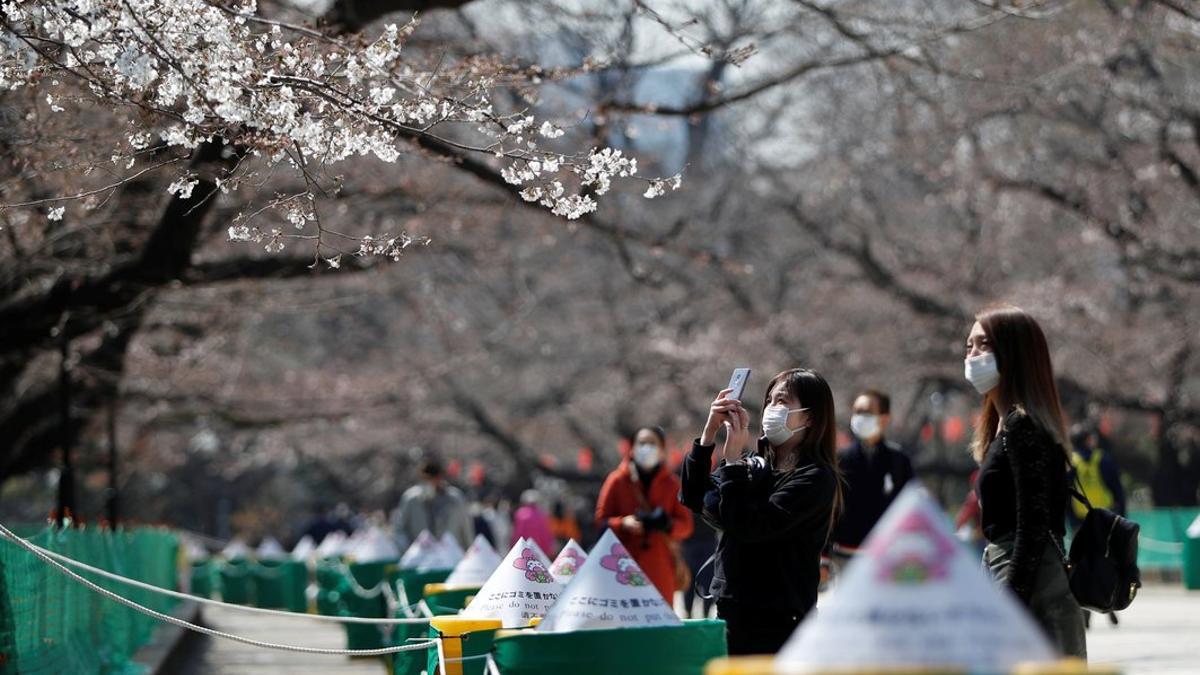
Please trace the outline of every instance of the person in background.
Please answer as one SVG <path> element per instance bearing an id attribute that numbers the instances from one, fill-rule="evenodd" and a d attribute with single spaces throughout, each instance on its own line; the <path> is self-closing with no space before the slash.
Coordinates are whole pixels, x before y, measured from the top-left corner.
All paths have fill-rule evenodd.
<path id="1" fill-rule="evenodd" d="M 1072 480 L 1077 478 L 1084 494 L 1093 507 L 1108 509 L 1121 516 L 1126 516 L 1126 496 L 1121 480 L 1120 471 L 1113 457 L 1100 446 L 1098 434 L 1090 425 L 1078 424 L 1071 429 L 1072 452 L 1071 456 Z M 1076 500 L 1072 500 L 1072 508 L 1069 514 L 1074 525 L 1079 525 L 1086 514 L 1086 507 Z"/>
<path id="2" fill-rule="evenodd" d="M 348 505 L 340 502 L 335 509 L 325 509 L 319 506 L 315 508 L 312 518 L 305 523 L 295 538 L 297 542 L 305 536 L 311 537 L 314 545 L 318 545 L 330 534 L 336 530 L 348 535 L 354 531 L 354 525 L 350 519 L 352 512 Z M 290 546 L 296 545 L 293 540 Z"/>
<path id="3" fill-rule="evenodd" d="M 427 530 L 438 539 L 449 531 L 464 549 L 469 546 L 473 538 L 473 524 L 469 506 L 461 490 L 446 483 L 441 459 L 433 453 L 425 453 L 419 459 L 417 472 L 421 482 L 409 488 L 403 493 L 399 505 L 392 515 L 391 522 L 397 542 L 402 551 L 416 539 L 423 530 Z"/>
<path id="4" fill-rule="evenodd" d="M 511 539 L 513 525 L 511 503 L 505 499 L 500 491 L 493 491 L 484 503 L 482 515 L 490 528 L 494 537 L 493 546 L 503 553 L 502 549 Z"/>
<path id="5" fill-rule="evenodd" d="M 842 552 L 849 554 L 858 548 L 898 494 L 914 475 L 911 462 L 899 445 L 885 439 L 890 420 L 890 396 L 873 389 L 866 389 L 854 399 L 850 424 L 855 439 L 850 445 L 838 451 L 839 468 L 845 481 L 844 494 L 844 510 L 834 531 L 835 554 Z"/>
<path id="6" fill-rule="evenodd" d="M 550 523 L 551 530 L 557 541 L 559 548 L 566 544 L 568 540 L 574 539 L 577 543 L 582 539 L 581 531 L 573 510 L 568 508 L 564 498 L 555 499 L 551 512 Z"/>
<path id="7" fill-rule="evenodd" d="M 678 543 L 692 533 L 693 525 L 692 513 L 679 502 L 680 480 L 666 467 L 665 432 L 659 427 L 645 427 L 636 432 L 631 457 L 624 459 L 606 478 L 596 503 L 595 518 L 598 526 L 611 528 L 633 558 L 651 580 L 669 606 L 673 604 L 677 583 L 677 566 L 683 565 Z"/>
<path id="8" fill-rule="evenodd" d="M 988 541 L 983 560 L 992 575 L 1024 605 L 1062 656 L 1086 659 L 1086 636 L 1082 611 L 1072 593 L 1062 559 L 1068 497 L 1069 440 L 1046 337 L 1035 319 L 1023 310 L 1010 306 L 997 306 L 978 314 L 966 340 L 965 379 L 984 397 L 971 448 L 980 466 L 977 484 L 983 532 Z"/>
<path id="9" fill-rule="evenodd" d="M 512 532 L 509 543 L 510 548 L 518 539 L 523 537 L 534 540 L 546 555 L 553 560 L 558 550 L 554 537 L 551 531 L 549 519 L 540 506 L 541 495 L 536 489 L 526 489 L 521 496 L 521 505 L 514 514 Z"/>
<path id="10" fill-rule="evenodd" d="M 956 535 L 960 540 L 976 548 L 979 553 L 983 552 L 983 538 L 980 521 L 981 509 L 976 489 L 979 471 L 975 469 L 970 475 L 968 481 L 968 490 L 956 516 L 954 523 Z"/>
<path id="11" fill-rule="evenodd" d="M 477 536 L 482 535 L 494 549 L 496 546 L 496 537 L 489 520 L 485 514 L 486 506 L 483 502 L 472 502 L 470 506 L 473 528 Z"/>
<path id="12" fill-rule="evenodd" d="M 1070 433 L 1072 448 L 1071 458 L 1072 472 L 1072 482 L 1078 481 L 1083 493 L 1094 508 L 1104 508 L 1122 516 L 1126 516 L 1126 499 L 1118 467 L 1112 456 L 1099 445 L 1099 436 L 1092 426 L 1085 424 L 1073 425 Z M 1086 506 L 1077 500 L 1071 500 L 1071 509 L 1067 512 L 1072 525 L 1078 528 L 1087 512 Z M 1119 620 L 1115 612 L 1110 611 L 1107 615 L 1112 626 L 1118 625 Z M 1090 627 L 1091 612 L 1084 612 L 1085 627 Z"/>

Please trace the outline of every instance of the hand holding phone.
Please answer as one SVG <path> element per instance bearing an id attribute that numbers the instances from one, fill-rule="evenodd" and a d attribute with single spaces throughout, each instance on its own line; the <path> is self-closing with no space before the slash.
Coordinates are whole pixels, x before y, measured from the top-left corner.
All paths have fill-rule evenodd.
<path id="1" fill-rule="evenodd" d="M 752 369 L 743 367 L 741 368 L 735 368 L 732 374 L 727 388 L 730 392 L 726 398 L 729 399 L 741 401 L 751 370 Z"/>
<path id="2" fill-rule="evenodd" d="M 706 446 L 714 443 L 716 434 L 723 424 L 731 420 L 730 415 L 736 415 L 741 407 L 740 398 L 744 393 L 746 383 L 750 374 L 750 368 L 736 368 L 733 373 L 728 387 L 720 392 L 711 405 L 707 422 L 700 438 L 701 444 Z"/>

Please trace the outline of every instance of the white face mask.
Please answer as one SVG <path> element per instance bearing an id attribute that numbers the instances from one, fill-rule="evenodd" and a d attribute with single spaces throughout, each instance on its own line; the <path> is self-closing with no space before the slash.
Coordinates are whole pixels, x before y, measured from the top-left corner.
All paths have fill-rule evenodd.
<path id="1" fill-rule="evenodd" d="M 986 352 L 975 357 L 967 358 L 964 362 L 964 376 L 980 394 L 987 394 L 999 384 L 1000 376 L 994 353 Z"/>
<path id="2" fill-rule="evenodd" d="M 859 439 L 864 440 L 874 439 L 880 434 L 881 426 L 879 415 L 864 413 L 853 415 L 850 421 L 850 426 L 852 431 Z"/>
<path id="3" fill-rule="evenodd" d="M 787 418 L 791 413 L 809 410 L 807 408 L 789 409 L 783 405 L 771 405 L 764 409 L 762 417 L 762 430 L 769 443 L 774 446 L 780 446 L 791 438 L 793 434 L 807 428 L 807 426 L 803 426 L 796 429 L 788 429 L 787 424 Z"/>
<path id="4" fill-rule="evenodd" d="M 660 456 L 659 449 L 656 445 L 648 443 L 643 443 L 634 446 L 632 455 L 635 464 L 644 471 L 650 471 L 659 465 L 660 461 Z"/>

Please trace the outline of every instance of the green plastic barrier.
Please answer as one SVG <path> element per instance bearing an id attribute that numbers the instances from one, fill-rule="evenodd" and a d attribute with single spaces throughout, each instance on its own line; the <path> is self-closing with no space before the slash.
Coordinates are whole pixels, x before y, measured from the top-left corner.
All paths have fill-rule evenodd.
<path id="1" fill-rule="evenodd" d="M 257 607 L 283 609 L 295 612 L 307 612 L 307 600 L 305 594 L 307 582 L 307 568 L 303 562 L 295 561 L 275 561 L 263 560 L 251 565 L 255 594 L 255 603 Z"/>
<path id="2" fill-rule="evenodd" d="M 251 604 L 251 595 L 253 590 L 249 562 L 244 559 L 235 559 L 226 561 L 220 566 L 219 573 L 221 588 L 222 600 L 228 603 L 246 605 Z"/>
<path id="3" fill-rule="evenodd" d="M 1186 533 L 1183 547 L 1182 578 L 1185 588 L 1192 590 L 1200 590 L 1200 538 L 1195 531 L 1191 533 Z M 1192 523 L 1200 523 L 1200 520 L 1196 520 Z"/>
<path id="4" fill-rule="evenodd" d="M 447 587 L 439 583 L 427 584 L 423 593 L 423 598 L 434 615 L 443 615 L 459 613 L 468 603 L 480 590 L 481 586 L 459 587 Z"/>
<path id="5" fill-rule="evenodd" d="M 1200 508 L 1191 507 L 1129 511 L 1128 517 L 1140 525 L 1138 564 L 1142 570 L 1167 570 L 1178 571 L 1183 569 L 1184 565 L 1183 551 L 1187 528 L 1196 517 L 1200 515 Z"/>
<path id="6" fill-rule="evenodd" d="M 397 573 L 399 585 L 404 587 L 409 602 L 415 604 L 424 598 L 435 615 L 456 614 L 459 608 L 452 607 L 455 602 L 453 597 L 442 598 L 431 604 L 430 597 L 424 596 L 425 588 L 434 588 L 448 577 L 450 570 L 436 570 L 420 572 L 413 570 L 402 570 Z M 391 674 L 396 675 L 420 675 L 427 667 L 427 653 L 419 651 L 396 653 L 391 662 Z M 390 643 L 392 645 L 408 644 L 411 639 L 422 639 L 426 637 L 429 629 L 427 624 L 401 624 L 394 627 Z M 402 608 L 397 608 L 396 617 L 407 616 Z M 442 606 L 443 601 L 452 606 Z"/>
<path id="7" fill-rule="evenodd" d="M 424 590 L 427 585 L 441 583 L 447 579 L 452 571 L 451 569 L 421 571 L 413 570 L 399 570 L 397 573 L 399 581 L 402 583 L 408 602 L 415 605 L 419 600 L 423 599 Z"/>
<path id="8" fill-rule="evenodd" d="M 627 675 L 702 675 L 705 665 L 709 660 L 727 655 L 724 622 L 719 620 L 687 620 L 684 625 L 650 628 L 622 628 L 553 633 L 540 633 L 530 630 L 501 632 L 496 635 L 492 651 L 498 670 L 506 675 L 548 675 L 562 673 L 574 675 L 606 675 L 612 673 Z"/>
<path id="9" fill-rule="evenodd" d="M 136 650 L 147 643 L 159 622 L 111 600 L 77 583 L 10 541 L 0 541 L 0 673 L 107 673 L 130 674 L 140 672 L 131 659 Z M 178 588 L 178 540 L 167 530 L 144 528 L 113 531 L 84 528 L 61 530 L 44 528 L 28 538 L 37 545 L 81 562 L 162 588 Z M 98 578 L 90 579 L 100 586 L 157 611 L 170 613 L 178 601 L 157 593 Z"/>
<path id="10" fill-rule="evenodd" d="M 425 651 L 415 650 L 416 651 L 400 652 L 391 656 L 390 665 L 390 672 L 394 675 L 419 675 L 426 669 L 427 655 Z M 410 644 L 417 639 L 424 639 L 429 630 L 428 624 L 399 624 L 394 626 L 390 641 L 391 645 L 401 645 Z"/>
<path id="11" fill-rule="evenodd" d="M 193 561 L 191 565 L 190 584 L 191 594 L 205 598 L 211 598 L 214 588 L 214 566 L 210 560 L 205 560 L 201 561 Z"/>
<path id="12" fill-rule="evenodd" d="M 387 616 L 387 601 L 382 589 L 383 583 L 394 583 L 397 570 L 397 561 L 380 561 L 382 562 L 353 563 L 346 566 L 351 578 L 344 578 L 345 586 L 339 600 L 339 613 L 346 616 L 382 618 Z M 356 624 L 345 624 L 348 649 L 376 649 L 385 646 L 385 640 L 388 630 L 387 626 Z"/>
<path id="13" fill-rule="evenodd" d="M 341 595 L 345 591 L 349 588 L 342 572 L 341 561 L 336 559 L 323 559 L 317 563 L 315 571 L 318 591 L 316 601 L 318 613 L 324 615 L 338 615 Z"/>

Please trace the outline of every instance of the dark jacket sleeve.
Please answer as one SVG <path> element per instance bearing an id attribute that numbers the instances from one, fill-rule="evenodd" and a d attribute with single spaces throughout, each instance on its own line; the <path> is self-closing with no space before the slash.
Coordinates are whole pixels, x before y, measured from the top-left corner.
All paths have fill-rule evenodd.
<path id="1" fill-rule="evenodd" d="M 900 490 L 904 490 L 905 486 L 915 477 L 917 472 L 912 469 L 912 461 L 903 450 L 896 450 L 896 463 L 900 476 L 895 477 L 895 491 L 891 494 L 896 495 L 900 495 Z"/>
<path id="2" fill-rule="evenodd" d="M 1008 583 L 1017 596 L 1027 603 L 1030 599 L 1037 570 L 1046 546 L 1050 545 L 1050 514 L 1059 511 L 1051 505 L 1052 494 L 1051 477 L 1062 473 L 1054 471 L 1051 462 L 1064 460 L 1050 436 L 1036 425 L 1027 414 L 1015 412 L 1007 416 L 1005 422 L 1005 443 L 1013 470 L 1016 508 L 1015 540 Z"/>
<path id="3" fill-rule="evenodd" d="M 684 458 L 681 468 L 681 488 L 679 496 L 679 501 L 694 513 L 702 513 L 704 505 L 705 494 L 716 487 L 711 474 L 712 456 L 716 445 L 702 446 L 696 438 L 691 449 Z"/>
<path id="4" fill-rule="evenodd" d="M 907 453 L 900 451 L 901 463 L 904 473 L 904 480 L 897 485 L 897 493 L 899 489 L 915 478 L 915 471 L 911 459 Z"/>
<path id="5" fill-rule="evenodd" d="M 761 542 L 786 539 L 794 535 L 797 529 L 804 526 L 826 528 L 831 514 L 833 499 L 832 475 L 814 464 L 794 470 L 768 490 L 751 490 L 751 479 L 748 467 L 742 463 L 720 467 L 716 473 L 718 485 L 715 505 L 706 499 L 705 515 L 715 521 L 726 534 L 742 541 Z"/>

